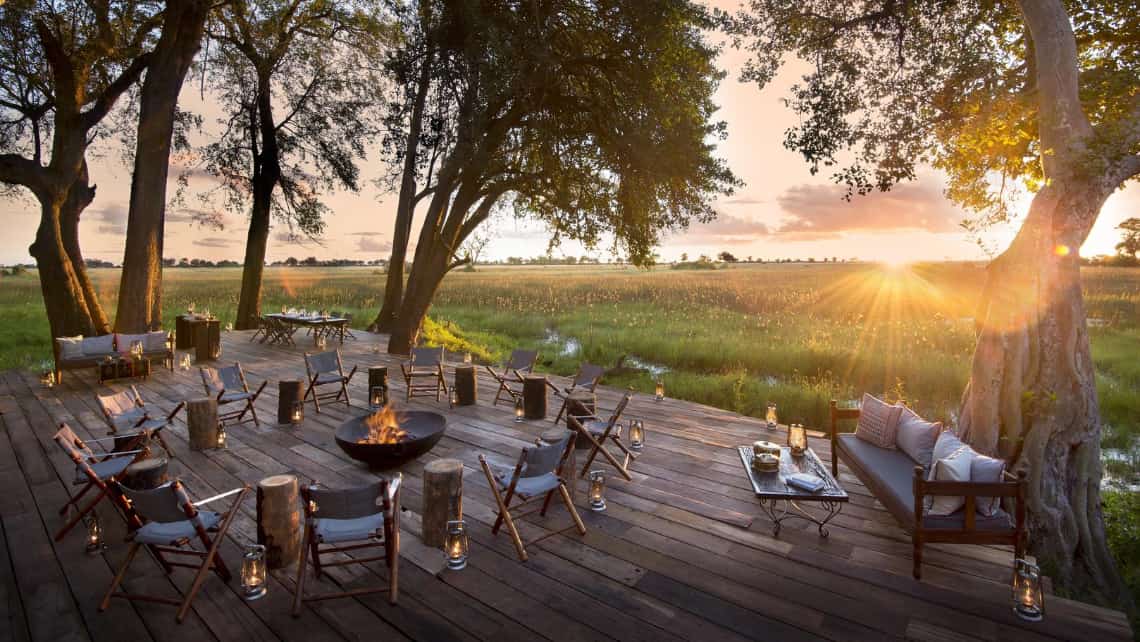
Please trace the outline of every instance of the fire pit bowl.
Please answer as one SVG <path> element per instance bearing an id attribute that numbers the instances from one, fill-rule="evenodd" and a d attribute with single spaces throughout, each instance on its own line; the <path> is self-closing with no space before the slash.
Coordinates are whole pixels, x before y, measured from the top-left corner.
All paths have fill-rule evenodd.
<path id="1" fill-rule="evenodd" d="M 442 437 L 445 431 L 447 422 L 445 417 L 437 412 L 412 410 L 396 412 L 400 428 L 408 434 L 397 443 L 360 443 L 359 440 L 366 438 L 370 433 L 364 422 L 367 415 L 352 419 L 342 424 L 335 432 L 336 442 L 343 451 L 354 459 L 364 462 L 372 467 L 383 469 L 396 467 L 429 451 Z"/>

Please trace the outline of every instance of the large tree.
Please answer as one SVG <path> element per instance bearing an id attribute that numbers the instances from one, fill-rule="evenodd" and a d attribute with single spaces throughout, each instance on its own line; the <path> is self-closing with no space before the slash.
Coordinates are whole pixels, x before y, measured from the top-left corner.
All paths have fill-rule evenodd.
<path id="1" fill-rule="evenodd" d="M 149 55 L 149 65 L 141 88 L 126 238 L 115 325 L 118 332 L 136 332 L 161 328 L 161 287 L 166 193 L 170 154 L 177 112 L 177 101 L 187 72 L 200 46 L 206 20 L 214 0 L 167 0 L 161 15 L 161 31 Z"/>
<path id="2" fill-rule="evenodd" d="M 397 117 L 415 118 L 419 102 L 424 131 L 407 144 L 388 147 L 406 171 L 400 180 L 417 186 L 401 194 L 408 220 L 397 222 L 396 237 L 409 225 L 415 201 L 422 199 L 423 216 L 410 273 L 391 330 L 389 353 L 406 353 L 416 340 L 437 288 L 447 272 L 463 262 L 460 248 L 497 208 L 513 208 L 516 214 L 542 220 L 553 232 L 552 244 L 569 237 L 594 246 L 606 236 L 635 263 L 647 264 L 662 230 L 713 218 L 712 197 L 731 191 L 737 180 L 714 154 L 716 139 L 724 133 L 723 124 L 713 121 L 712 95 L 723 74 L 714 67 L 715 50 L 703 38 L 710 21 L 702 8 L 687 0 L 521 1 L 406 2 L 407 50 L 394 53 L 412 61 L 394 105 Z"/>
<path id="3" fill-rule="evenodd" d="M 851 4 L 826 0 L 754 0 L 728 23 L 730 29 L 753 54 L 744 76 L 764 86 L 788 58 L 795 55 L 815 67 L 793 90 L 789 103 L 802 122 L 787 132 L 786 146 L 801 152 L 813 169 L 835 166 L 835 178 L 859 194 L 914 178 L 918 166 L 929 162 L 949 175 L 948 197 L 979 213 L 972 226 L 1010 217 L 1010 187 L 1019 182 L 1034 196 L 1015 239 L 988 267 L 986 287 L 977 316 L 977 344 L 969 384 L 963 395 L 958 431 L 978 449 L 1005 457 L 1015 470 L 1028 472 L 1030 549 L 1064 591 L 1126 606 L 1130 602 L 1107 547 L 1100 498 L 1101 426 L 1080 281 L 1078 253 L 1107 198 L 1140 173 L 1140 94 L 1136 91 L 1140 60 L 1140 15 L 1131 1 L 1027 0 L 868 0 Z"/>
<path id="4" fill-rule="evenodd" d="M 1119 255 L 1136 258 L 1140 252 L 1140 218 L 1133 217 L 1125 220 L 1120 223 L 1116 228 L 1122 231 L 1122 240 L 1116 244 L 1115 248 Z"/>
<path id="5" fill-rule="evenodd" d="M 250 218 L 236 324 L 237 329 L 257 328 L 260 311 L 262 276 L 272 220 L 277 218 L 293 236 L 320 236 L 328 208 L 321 201 L 322 192 L 338 187 L 357 191 L 359 179 L 358 161 L 365 157 L 365 144 L 377 130 L 378 51 L 384 44 L 385 32 L 381 8 L 374 2 L 337 3 L 330 0 L 262 0 L 258 2 L 237 1 L 221 7 L 219 22 L 210 35 L 221 45 L 207 63 L 212 89 L 223 109 L 221 137 L 203 149 L 206 170 L 220 178 L 228 208 L 249 213 Z"/>
<path id="6" fill-rule="evenodd" d="M 41 209 L 40 223 L 29 251 L 36 261 L 52 336 L 105 333 L 110 326 L 84 268 L 78 233 L 80 215 L 95 197 L 95 186 L 89 184 L 86 154 L 89 145 L 106 131 L 101 126 L 119 98 L 137 81 L 149 61 L 147 40 L 161 13 L 150 3 L 116 3 L 74 0 L 63 2 L 11 0 L 0 7 L 0 153 L 0 182 L 24 187 L 34 195 Z"/>

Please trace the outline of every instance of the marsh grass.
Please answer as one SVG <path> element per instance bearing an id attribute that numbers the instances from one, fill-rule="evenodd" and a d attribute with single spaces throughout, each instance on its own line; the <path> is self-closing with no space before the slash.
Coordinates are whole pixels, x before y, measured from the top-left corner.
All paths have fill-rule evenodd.
<path id="1" fill-rule="evenodd" d="M 967 377 L 974 343 L 973 313 L 985 271 L 974 263 L 927 264 L 893 270 L 870 264 L 816 264 L 740 265 L 714 270 L 641 270 L 614 266 L 482 268 L 451 273 L 440 288 L 424 337 L 485 362 L 499 362 L 514 346 L 540 349 L 540 370 L 571 375 L 581 360 L 613 366 L 622 355 L 663 367 L 668 395 L 756 415 L 772 400 L 784 416 L 822 427 L 829 398 L 852 398 L 865 391 L 904 397 L 924 414 L 952 422 Z M 1140 431 L 1140 270 L 1092 268 L 1084 270 L 1085 292 L 1098 379 L 1108 447 L 1129 449 Z M 272 312 L 283 305 L 352 312 L 355 327 L 365 327 L 379 306 L 384 277 L 371 268 L 267 268 L 262 309 Z M 51 354 L 36 272 L 21 275 L 0 277 L 0 367 L 32 367 Z M 198 310 L 209 308 L 225 323 L 233 321 L 240 284 L 240 269 L 166 269 L 164 283 L 164 326 L 173 327 L 173 318 L 193 302 Z M 107 310 L 115 310 L 118 270 L 97 268 L 91 274 Z M 606 382 L 649 392 L 655 379 L 648 372 L 625 369 Z M 557 333 L 560 343 L 549 343 L 550 331 Z"/>

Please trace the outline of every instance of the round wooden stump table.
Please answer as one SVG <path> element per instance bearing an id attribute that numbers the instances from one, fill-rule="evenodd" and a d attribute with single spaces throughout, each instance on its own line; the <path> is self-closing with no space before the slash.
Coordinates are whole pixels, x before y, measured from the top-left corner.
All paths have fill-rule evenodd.
<path id="1" fill-rule="evenodd" d="M 266 547 L 266 564 L 269 569 L 280 569 L 295 563 L 300 558 L 301 536 L 301 520 L 299 486 L 297 477 L 293 475 L 276 475 L 265 478 L 258 483 L 256 507 L 258 543 Z"/>
<path id="2" fill-rule="evenodd" d="M 455 366 L 454 383 L 454 388 L 456 393 L 457 405 L 462 406 L 474 405 L 477 400 L 477 380 L 475 367 L 470 365 Z"/>
<path id="3" fill-rule="evenodd" d="M 462 519 L 462 489 L 463 463 L 456 459 L 443 458 L 428 462 L 423 469 L 423 494 L 422 539 L 424 545 L 439 548 L 444 547 L 447 521 Z"/>
<path id="4" fill-rule="evenodd" d="M 529 420 L 545 419 L 547 411 L 547 380 L 545 376 L 529 375 L 524 377 L 523 390 L 524 417 Z"/>
<path id="5" fill-rule="evenodd" d="M 303 382 L 296 380 L 281 380 L 278 385 L 279 387 L 279 395 L 277 421 L 278 424 L 291 424 L 295 401 L 296 402 L 300 401 L 303 393 Z"/>
<path id="6" fill-rule="evenodd" d="M 218 448 L 218 439 L 219 425 L 216 398 L 209 397 L 189 400 L 186 404 L 189 446 L 192 452 Z"/>
<path id="7" fill-rule="evenodd" d="M 168 469 L 169 459 L 165 457 L 153 457 L 132 463 L 126 468 L 122 481 L 123 485 L 133 490 L 151 490 L 160 486 L 168 481 Z"/>

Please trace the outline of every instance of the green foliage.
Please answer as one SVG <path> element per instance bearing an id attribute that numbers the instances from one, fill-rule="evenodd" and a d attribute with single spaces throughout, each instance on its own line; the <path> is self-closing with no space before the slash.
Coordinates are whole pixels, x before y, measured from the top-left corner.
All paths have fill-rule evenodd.
<path id="1" fill-rule="evenodd" d="M 1133 490 L 1109 490 L 1101 493 L 1109 546 L 1115 559 L 1122 578 L 1132 595 L 1140 595 L 1140 492 Z M 1140 623 L 1135 616 L 1132 623 L 1133 631 L 1140 635 Z"/>
<path id="2" fill-rule="evenodd" d="M 800 121 L 786 133 L 785 146 L 802 154 L 814 173 L 825 167 L 854 194 L 887 189 L 899 181 L 912 180 L 921 164 L 932 164 L 949 175 L 948 195 L 959 204 L 983 214 L 976 225 L 1007 218 L 1016 181 L 1032 192 L 1043 184 L 1038 75 L 1036 52 L 1017 3 L 974 0 L 962 2 L 901 2 L 882 0 L 854 3 L 825 0 L 750 0 L 737 15 L 722 17 L 737 46 L 747 48 L 751 56 L 742 77 L 764 86 L 793 55 L 814 67 L 793 89 L 788 103 Z M 1090 145 L 1088 171 L 1104 173 L 1106 158 L 1114 161 L 1136 152 L 1134 97 L 1140 50 L 1136 45 L 1140 21 L 1134 2 L 1076 0 L 1066 3 L 1076 38 L 1082 108 L 1097 133 Z"/>
<path id="3" fill-rule="evenodd" d="M 1125 220 L 1116 227 L 1123 232 L 1123 238 L 1115 247 L 1118 254 L 1134 258 L 1135 259 L 1140 251 L 1140 218 L 1133 217 Z"/>

